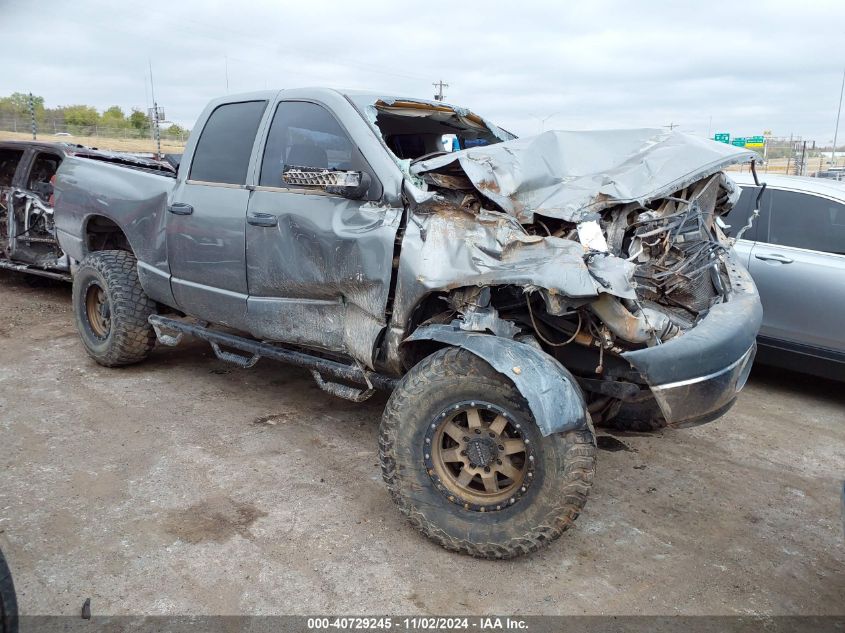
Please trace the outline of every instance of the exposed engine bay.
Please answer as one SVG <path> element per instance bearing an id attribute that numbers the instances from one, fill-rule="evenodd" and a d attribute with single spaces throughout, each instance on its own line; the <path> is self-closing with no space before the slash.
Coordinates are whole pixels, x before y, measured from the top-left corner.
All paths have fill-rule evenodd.
<path id="1" fill-rule="evenodd" d="M 715 222 L 716 218 L 727 213 L 736 197 L 736 186 L 721 172 L 672 194 L 643 204 L 635 203 L 610 207 L 601 212 L 598 219 L 576 223 L 554 218 L 535 218 L 534 222 L 523 226 L 527 235 L 565 239 L 579 242 L 584 248 L 587 261 L 603 258 L 610 254 L 634 264 L 633 285 L 636 289 L 636 298 L 617 300 L 606 294 L 593 304 L 592 310 L 607 322 L 613 334 L 627 343 L 658 343 L 676 336 L 693 325 L 698 317 L 707 311 L 714 302 L 722 300 L 730 289 L 721 257 L 728 247 L 727 239 Z M 468 189 L 454 177 L 426 173 L 424 180 L 456 206 L 473 213 L 498 211 L 484 207 L 479 196 Z"/>
<path id="2" fill-rule="evenodd" d="M 527 240 L 565 240 L 579 244 L 582 258 L 600 287 L 615 285 L 602 277 L 602 266 L 611 271 L 617 261 L 629 273 L 633 295 L 623 297 L 600 291 L 597 297 L 567 297 L 532 286 L 474 287 L 451 293 L 448 298 L 452 315 L 464 320 L 464 327 L 517 337 L 533 336 L 537 343 L 572 366 L 586 360 L 583 354 L 570 354 L 566 348 L 588 347 L 594 354 L 582 369 L 591 373 L 603 373 L 609 357 L 631 349 L 657 345 L 682 335 L 707 313 L 711 306 L 726 299 L 731 289 L 724 258 L 730 243 L 715 220 L 728 212 L 736 197 L 736 187 L 721 171 L 663 198 L 609 207 L 598 214 L 599 218 L 576 223 L 554 218 L 535 218 L 534 222 L 522 226 Z M 456 181 L 437 178 L 435 174 L 426 174 L 425 181 L 458 207 L 481 217 L 502 212 L 484 207 L 479 195 L 467 189 L 455 189 Z"/>

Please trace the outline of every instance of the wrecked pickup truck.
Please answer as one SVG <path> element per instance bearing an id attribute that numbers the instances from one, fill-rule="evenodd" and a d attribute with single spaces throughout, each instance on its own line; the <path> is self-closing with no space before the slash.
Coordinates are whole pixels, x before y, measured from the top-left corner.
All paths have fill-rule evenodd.
<path id="1" fill-rule="evenodd" d="M 391 392 L 381 423 L 379 446 L 383 478 L 400 509 L 419 530 L 448 549 L 488 558 L 505 558 L 533 551 L 555 539 L 574 521 L 585 504 L 595 470 L 594 422 L 631 428 L 690 425 L 716 419 L 733 404 L 750 371 L 762 312 L 756 290 L 722 230 L 739 192 L 722 168 L 755 158 L 751 152 L 670 131 L 552 132 L 519 139 L 471 112 L 441 103 L 324 89 L 302 89 L 247 94 L 213 101 L 201 115 L 175 174 L 72 155 L 60 162 L 54 195 L 55 231 L 73 272 L 73 306 L 79 333 L 90 356 L 106 367 L 144 360 L 157 342 L 174 346 L 185 334 L 210 342 L 218 357 L 248 368 L 264 357 L 307 367 L 322 390 L 359 402 L 381 389 Z"/>

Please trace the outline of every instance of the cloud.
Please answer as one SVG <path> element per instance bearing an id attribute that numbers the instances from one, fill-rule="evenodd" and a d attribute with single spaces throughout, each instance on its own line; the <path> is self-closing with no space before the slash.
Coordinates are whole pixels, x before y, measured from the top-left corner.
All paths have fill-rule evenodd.
<path id="1" fill-rule="evenodd" d="M 113 104 L 145 108 L 151 102 L 147 66 L 152 62 L 157 100 L 171 120 L 190 126 L 208 99 L 230 92 L 312 85 L 373 89 L 390 94 L 431 98 L 435 80 L 448 81 L 447 100 L 467 106 L 518 134 L 534 133 L 540 126 L 573 129 L 680 125 L 680 129 L 705 134 L 721 130 L 748 136 L 769 128 L 779 135 L 799 134 L 826 144 L 832 137 L 845 56 L 835 54 L 845 19 L 845 4 L 838 2 L 638 2 L 542 3 L 529 0 L 504 4 L 431 1 L 421 4 L 383 2 L 327 3 L 245 3 L 188 1 L 147 7 L 94 0 L 84 3 L 0 0 L 0 13 L 9 33 L 37 32 L 47 36 L 15 48 L 0 77 L 0 94 L 27 90 L 45 96 L 48 105 L 90 103 L 101 109 Z"/>

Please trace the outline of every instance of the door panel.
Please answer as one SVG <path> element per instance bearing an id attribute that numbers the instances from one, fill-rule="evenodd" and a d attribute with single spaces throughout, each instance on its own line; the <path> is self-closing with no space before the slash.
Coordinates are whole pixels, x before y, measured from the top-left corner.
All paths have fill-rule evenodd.
<path id="1" fill-rule="evenodd" d="M 168 215 L 168 257 L 173 275 L 171 282 L 174 296 L 179 305 L 186 313 L 214 322 L 242 329 L 245 315 L 247 290 L 246 274 L 244 221 L 249 195 L 247 189 L 189 182 L 181 189 L 178 203 L 171 203 Z M 193 210 L 185 215 L 178 205 L 187 205 Z"/>
<path id="2" fill-rule="evenodd" d="M 841 256 L 757 242 L 752 249 L 750 271 L 759 291 L 764 310 L 763 323 L 760 334 L 767 337 L 845 352 L 845 337 L 842 333 L 842 319 L 845 314 L 845 256 Z"/>
<path id="3" fill-rule="evenodd" d="M 245 329 L 247 292 L 245 248 L 245 219 L 250 193 L 246 186 L 247 175 L 252 164 L 258 129 L 268 102 L 259 100 L 220 104 L 210 112 L 195 148 L 187 180 L 181 181 L 185 176 L 180 166 L 180 180 L 169 203 L 167 218 L 167 246 L 173 294 L 179 307 L 190 315 L 239 329 Z"/>
<path id="4" fill-rule="evenodd" d="M 249 215 L 260 213 L 278 218 L 275 226 L 246 225 L 247 272 L 249 293 L 248 309 L 251 333 L 257 337 L 346 352 L 370 367 L 375 343 L 385 324 L 385 314 L 391 278 L 394 241 L 402 210 L 327 195 L 257 190 L 249 203 Z"/>
<path id="5" fill-rule="evenodd" d="M 311 101 L 280 101 L 269 129 L 256 189 L 252 194 L 247 211 L 246 244 L 249 326 L 253 336 L 346 353 L 371 368 L 375 344 L 386 325 L 386 312 L 393 267 L 394 242 L 403 210 L 381 204 L 382 186 L 347 132 L 325 107 Z M 307 170 L 359 171 L 368 175 L 370 184 L 361 200 L 352 200 L 314 188 L 289 185 L 284 178 L 285 168 L 293 166 Z"/>

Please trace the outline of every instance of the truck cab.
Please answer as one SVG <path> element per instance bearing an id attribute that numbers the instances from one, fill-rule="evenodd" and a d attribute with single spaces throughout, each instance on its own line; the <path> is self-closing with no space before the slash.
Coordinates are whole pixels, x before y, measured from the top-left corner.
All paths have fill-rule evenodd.
<path id="1" fill-rule="evenodd" d="M 197 123 L 201 133 L 191 137 L 173 189 L 168 199 L 166 269 L 145 269 L 144 276 L 167 294 L 168 280 L 175 305 L 212 322 L 225 324 L 262 339 L 280 340 L 347 354 L 372 367 L 377 339 L 384 328 L 393 271 L 394 244 L 402 217 L 401 176 L 353 105 L 339 93 L 327 89 L 248 94 L 237 101 L 223 99 L 210 103 Z M 312 170 L 355 172 L 367 185 L 351 197 L 344 191 L 297 184 L 283 179 L 285 164 Z"/>

